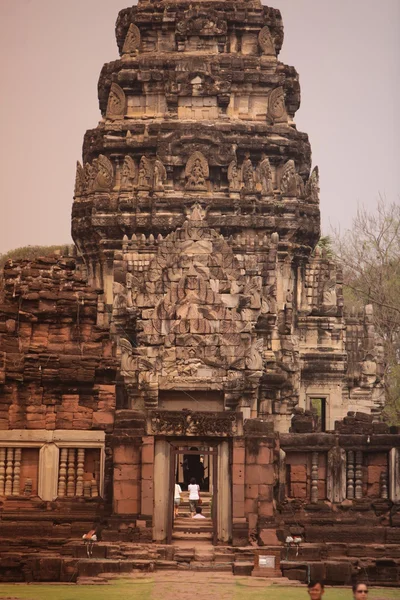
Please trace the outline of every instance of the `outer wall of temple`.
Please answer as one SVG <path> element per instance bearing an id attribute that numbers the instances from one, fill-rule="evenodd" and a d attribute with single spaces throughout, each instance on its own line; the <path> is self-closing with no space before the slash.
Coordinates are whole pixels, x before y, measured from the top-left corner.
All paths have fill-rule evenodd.
<path id="1" fill-rule="evenodd" d="M 311 150 L 307 135 L 298 131 L 293 118 L 301 102 L 297 71 L 278 60 L 284 31 L 279 11 L 254 1 L 140 2 L 121 12 L 115 25 L 120 58 L 104 66 L 99 80 L 100 124 L 85 134 L 82 164 L 78 162 L 72 216 L 73 246 L 68 255 L 6 264 L 0 307 L 0 550 L 0 580 L 72 580 L 82 568 L 77 540 L 96 523 L 108 545 L 97 545 L 97 569 L 107 570 L 124 543 L 143 543 L 142 551 L 163 559 L 180 561 L 173 549 L 172 492 L 174 481 L 181 481 L 185 454 L 206 461 L 213 519 L 212 543 L 230 550 L 235 573 L 246 573 L 259 549 L 274 559 L 275 569 L 294 579 L 323 578 L 330 583 L 348 583 L 363 571 L 372 582 L 398 583 L 400 570 L 400 434 L 378 419 L 384 403 L 384 360 L 370 305 L 360 314 L 344 313 L 341 268 L 316 247 L 320 233 L 318 167 L 311 168 Z M 300 547 L 285 547 L 288 537 L 301 538 Z"/>

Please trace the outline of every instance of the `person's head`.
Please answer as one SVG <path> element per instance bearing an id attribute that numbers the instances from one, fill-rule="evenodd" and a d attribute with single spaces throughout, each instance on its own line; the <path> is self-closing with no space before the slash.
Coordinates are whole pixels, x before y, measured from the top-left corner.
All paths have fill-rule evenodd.
<path id="1" fill-rule="evenodd" d="M 368 589 L 367 584 L 359 582 L 361 583 L 357 583 L 352 586 L 353 593 L 353 597 L 358 600 L 362 600 L 360 599 L 366 600 L 368 597 Z"/>
<path id="2" fill-rule="evenodd" d="M 323 594 L 324 594 L 324 584 L 320 581 L 311 581 L 308 585 L 308 593 L 311 599 L 312 600 L 319 600 L 321 599 Z"/>
<path id="3" fill-rule="evenodd" d="M 196 480 L 193 476 L 190 481 L 191 484 L 194 485 L 196 484 Z"/>
<path id="4" fill-rule="evenodd" d="M 197 506 L 196 509 L 196 514 L 202 514 L 202 508 L 201 506 Z"/>

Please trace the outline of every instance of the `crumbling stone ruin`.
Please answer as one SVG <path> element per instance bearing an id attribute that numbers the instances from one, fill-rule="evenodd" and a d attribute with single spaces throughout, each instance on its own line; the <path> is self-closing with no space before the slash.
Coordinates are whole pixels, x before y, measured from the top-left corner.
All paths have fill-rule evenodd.
<path id="1" fill-rule="evenodd" d="M 300 104 L 299 79 L 295 69 L 278 61 L 284 32 L 280 12 L 255 0 L 139 1 L 138 5 L 120 12 L 115 28 L 120 58 L 104 66 L 99 81 L 101 122 L 85 134 L 82 163 L 78 162 L 72 216 L 73 247 L 69 255 L 7 264 L 4 270 L 4 290 L 0 308 L 0 550 L 0 580 L 64 580 L 110 568 L 124 570 L 140 567 L 125 556 L 122 544 L 138 544 L 143 566 L 166 560 L 176 565 L 185 558 L 169 545 L 174 537 L 172 510 L 174 481 L 186 482 L 182 466 L 203 463 L 204 485 L 212 497 L 213 543 L 226 549 L 235 573 L 249 572 L 257 546 L 272 557 L 280 555 L 282 573 L 292 578 L 322 577 L 331 583 L 347 583 L 362 570 L 372 582 L 397 583 L 400 570 L 400 435 L 378 420 L 384 401 L 382 344 L 374 330 L 371 306 L 361 315 L 344 315 L 341 268 L 318 249 L 320 227 L 318 167 L 312 168 L 309 138 L 297 130 L 294 119 Z M 80 561 L 77 541 L 97 518 L 102 524 L 104 545 L 94 548 L 103 562 Z M 301 537 L 300 549 L 283 548 L 287 536 Z"/>

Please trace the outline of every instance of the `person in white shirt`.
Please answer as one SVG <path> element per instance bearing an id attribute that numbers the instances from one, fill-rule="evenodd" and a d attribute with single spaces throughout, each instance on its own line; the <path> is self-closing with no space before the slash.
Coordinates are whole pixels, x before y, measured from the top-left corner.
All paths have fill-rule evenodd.
<path id="1" fill-rule="evenodd" d="M 189 498 L 189 502 L 191 514 L 193 518 L 196 512 L 196 508 L 199 502 L 200 497 L 199 493 L 200 491 L 200 487 L 196 483 L 196 478 L 191 478 L 189 486 L 188 484 Z"/>
<path id="2" fill-rule="evenodd" d="M 175 482 L 174 497 L 174 514 L 175 518 L 178 516 L 179 512 L 179 507 L 181 500 L 181 495 L 182 491 L 180 485 L 176 483 Z"/>
<path id="3" fill-rule="evenodd" d="M 202 514 L 202 507 L 198 506 L 196 508 L 196 514 L 191 518 L 196 519 L 204 519 L 207 518 L 203 515 Z"/>

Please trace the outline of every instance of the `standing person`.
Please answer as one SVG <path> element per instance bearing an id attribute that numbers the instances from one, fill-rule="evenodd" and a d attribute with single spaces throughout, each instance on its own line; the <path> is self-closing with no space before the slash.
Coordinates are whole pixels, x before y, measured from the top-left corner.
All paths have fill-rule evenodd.
<path id="1" fill-rule="evenodd" d="M 196 509 L 197 505 L 198 504 L 200 499 L 200 495 L 199 493 L 200 489 L 199 485 L 196 484 L 196 480 L 195 478 L 191 478 L 190 483 L 188 486 L 189 496 L 189 502 L 191 514 L 192 518 L 196 513 Z"/>
<path id="2" fill-rule="evenodd" d="M 311 600 L 321 600 L 324 593 L 324 584 L 320 581 L 311 581 L 308 585 L 308 593 L 310 597 Z"/>
<path id="3" fill-rule="evenodd" d="M 369 597 L 368 596 L 368 588 L 366 584 L 364 583 L 357 583 L 352 586 L 353 594 L 353 598 L 358 600 L 362 599 L 364 600 Z"/>
<path id="4" fill-rule="evenodd" d="M 179 511 L 179 507 L 181 500 L 181 496 L 182 490 L 179 484 L 175 483 L 174 494 L 174 518 L 178 517 Z"/>

